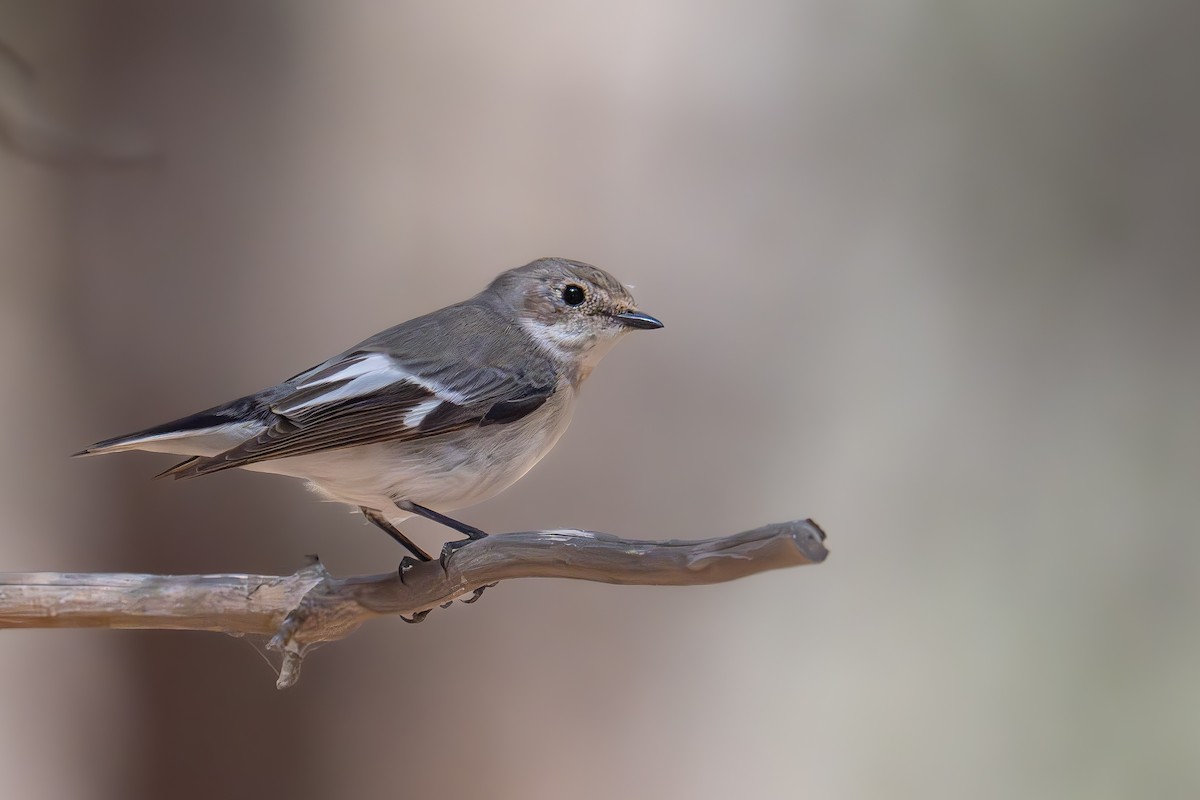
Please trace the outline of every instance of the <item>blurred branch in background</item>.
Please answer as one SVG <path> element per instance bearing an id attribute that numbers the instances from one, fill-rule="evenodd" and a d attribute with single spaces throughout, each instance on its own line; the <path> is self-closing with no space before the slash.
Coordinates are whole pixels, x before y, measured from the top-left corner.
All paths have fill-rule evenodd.
<path id="1" fill-rule="evenodd" d="M 0 144 L 22 157 L 59 166 L 78 165 L 136 166 L 154 161 L 160 156 L 157 147 L 144 136 L 132 131 L 84 132 L 47 110 L 37 91 L 35 69 L 21 54 L 4 42 L 0 40 Z"/>
<path id="2" fill-rule="evenodd" d="M 715 540 L 654 542 L 627 540 L 608 534 L 570 530 L 538 531 L 491 536 L 455 550 L 443 562 L 407 560 L 399 572 L 339 579 L 332 577 L 318 561 L 290 576 L 230 574 L 167 576 L 137 574 L 11 573 L 0 575 L 0 628 L 102 627 L 106 628 L 198 630 L 273 636 L 268 647 L 283 653 L 277 686 L 284 689 L 298 681 L 300 662 L 310 645 L 343 638 L 373 616 L 408 615 L 408 621 L 420 622 L 432 609 L 474 592 L 475 596 L 500 580 L 534 577 L 558 577 L 628 585 L 696 585 L 722 582 L 773 569 L 825 561 L 824 532 L 810 520 L 774 524 Z"/>

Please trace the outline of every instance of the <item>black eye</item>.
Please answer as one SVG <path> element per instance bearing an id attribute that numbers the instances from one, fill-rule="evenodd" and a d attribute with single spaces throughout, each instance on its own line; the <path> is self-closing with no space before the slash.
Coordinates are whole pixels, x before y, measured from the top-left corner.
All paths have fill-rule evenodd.
<path id="1" fill-rule="evenodd" d="M 586 298 L 585 292 L 583 288 L 574 284 L 568 284 L 562 291 L 562 298 L 565 303 L 570 306 L 577 306 L 583 303 Z"/>

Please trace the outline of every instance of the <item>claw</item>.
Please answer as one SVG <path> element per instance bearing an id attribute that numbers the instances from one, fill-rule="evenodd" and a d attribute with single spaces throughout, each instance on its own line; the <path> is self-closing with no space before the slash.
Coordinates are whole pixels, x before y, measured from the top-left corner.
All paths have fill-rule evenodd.
<path id="1" fill-rule="evenodd" d="M 430 608 L 423 611 L 414 613 L 411 618 L 407 618 L 401 615 L 400 618 L 407 623 L 414 624 L 422 622 L 427 617 L 431 610 Z"/>
<path id="2" fill-rule="evenodd" d="M 463 600 L 462 602 L 466 604 L 471 604 L 477 602 L 483 594 L 487 588 L 492 588 L 498 585 L 498 582 L 494 582 L 478 588 L 474 590 L 470 599 Z"/>
<path id="3" fill-rule="evenodd" d="M 464 539 L 462 540 L 454 540 L 446 542 L 443 546 L 439 558 L 439 562 L 445 572 L 447 570 L 449 560 L 453 553 L 459 549 L 471 543 L 474 539 Z"/>

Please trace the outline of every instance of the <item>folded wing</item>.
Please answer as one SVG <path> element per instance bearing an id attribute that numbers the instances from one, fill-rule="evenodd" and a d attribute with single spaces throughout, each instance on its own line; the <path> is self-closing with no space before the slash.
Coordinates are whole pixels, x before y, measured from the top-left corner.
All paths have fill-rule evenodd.
<path id="1" fill-rule="evenodd" d="M 297 376 L 273 390 L 265 427 L 251 438 L 217 455 L 194 457 L 162 473 L 177 478 L 187 478 L 259 462 L 381 442 L 403 442 L 437 436 L 475 426 L 514 422 L 540 407 L 555 390 L 552 369 L 504 369 L 471 363 L 470 357 L 452 364 L 440 363 L 437 370 L 378 351 L 360 350 L 347 353 Z"/>

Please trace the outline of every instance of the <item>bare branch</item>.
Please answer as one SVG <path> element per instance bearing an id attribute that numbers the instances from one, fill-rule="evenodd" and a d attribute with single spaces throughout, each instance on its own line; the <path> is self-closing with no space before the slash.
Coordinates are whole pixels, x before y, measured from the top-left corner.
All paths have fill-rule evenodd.
<path id="1" fill-rule="evenodd" d="M 283 654 L 278 688 L 288 687 L 298 679 L 301 660 L 308 646 L 345 637 L 372 616 L 401 615 L 418 620 L 430 610 L 501 580 L 537 577 L 569 578 L 617 584 L 694 585 L 722 582 L 773 569 L 822 562 L 827 556 L 822 530 L 810 520 L 774 524 L 715 540 L 658 542 L 627 540 L 607 534 L 571 530 L 539 531 L 496 535 L 471 543 L 451 553 L 444 568 L 438 561 L 417 563 L 401 572 L 336 579 L 318 562 L 288 576 L 230 574 L 167 576 L 138 574 L 0 573 L 0 628 L 100 627 L 113 628 L 201 630 L 273 636 L 269 646 Z"/>

